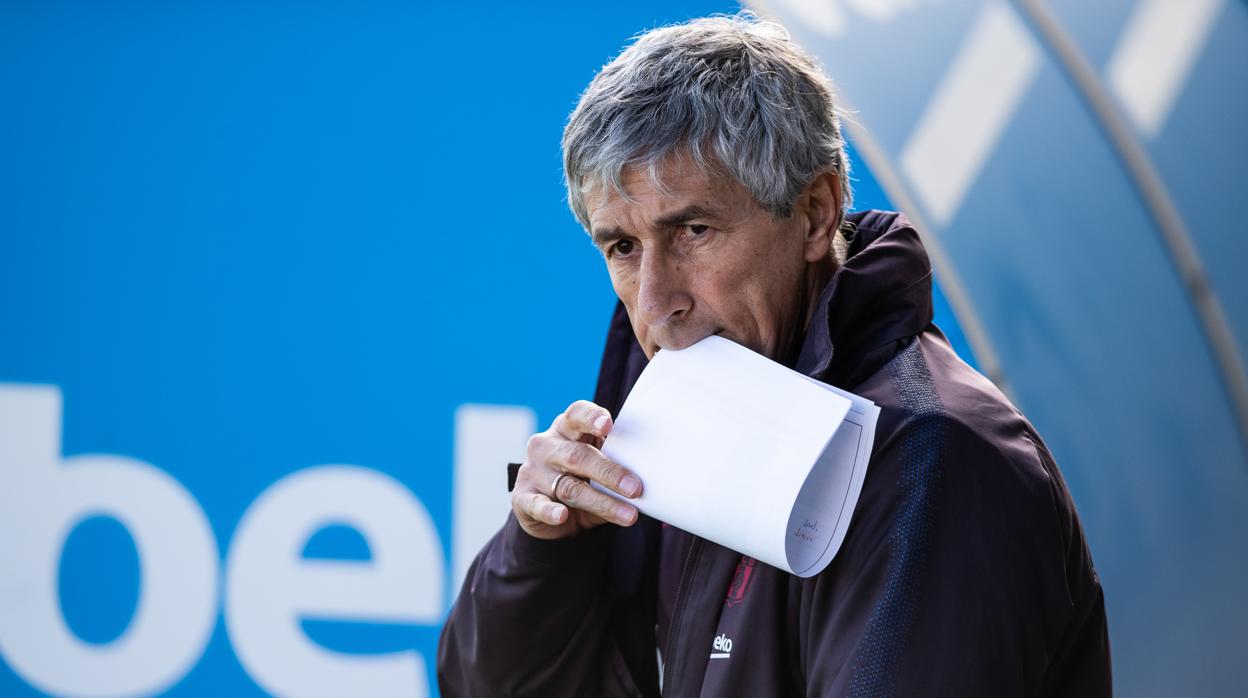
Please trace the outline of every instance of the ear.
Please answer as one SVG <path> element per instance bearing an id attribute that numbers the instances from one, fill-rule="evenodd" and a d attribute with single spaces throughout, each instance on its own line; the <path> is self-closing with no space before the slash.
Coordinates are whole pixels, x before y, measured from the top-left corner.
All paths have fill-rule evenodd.
<path id="1" fill-rule="evenodd" d="M 832 171 L 826 171 L 817 175 L 810 183 L 799 201 L 805 208 L 806 229 L 804 231 L 804 260 L 813 263 L 826 258 L 832 252 L 832 242 L 841 222 L 841 188 L 839 175 Z"/>

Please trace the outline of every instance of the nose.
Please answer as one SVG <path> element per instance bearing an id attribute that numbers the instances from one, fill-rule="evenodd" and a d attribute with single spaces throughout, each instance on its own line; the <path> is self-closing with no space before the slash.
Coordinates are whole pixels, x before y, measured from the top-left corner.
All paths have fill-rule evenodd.
<path id="1" fill-rule="evenodd" d="M 678 262 L 661 253 L 643 252 L 640 265 L 637 298 L 637 305 L 643 322 L 650 327 L 666 325 L 680 318 L 689 311 L 692 305 L 692 296 L 688 293 L 686 273 Z"/>

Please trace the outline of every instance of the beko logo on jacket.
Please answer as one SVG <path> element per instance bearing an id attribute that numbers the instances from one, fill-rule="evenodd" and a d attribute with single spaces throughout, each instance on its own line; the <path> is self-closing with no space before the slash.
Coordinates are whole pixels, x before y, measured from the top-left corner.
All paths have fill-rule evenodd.
<path id="1" fill-rule="evenodd" d="M 713 651 L 710 655 L 710 659 L 724 659 L 729 658 L 733 645 L 733 640 L 722 633 L 715 637 L 713 644 Z"/>

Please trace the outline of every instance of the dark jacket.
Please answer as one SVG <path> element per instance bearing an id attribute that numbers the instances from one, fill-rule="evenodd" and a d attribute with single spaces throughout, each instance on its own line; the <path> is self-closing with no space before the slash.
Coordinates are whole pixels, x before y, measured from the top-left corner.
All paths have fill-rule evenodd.
<path id="1" fill-rule="evenodd" d="M 850 217 L 856 224 L 848 258 L 823 293 L 795 369 L 864 396 L 882 407 L 865 484 L 842 548 L 825 571 L 807 580 L 795 577 L 700 538 L 661 526 L 647 517 L 628 529 L 606 525 L 573 539 L 545 541 L 530 538 L 512 517 L 477 557 L 444 629 L 438 655 L 439 683 L 444 696 L 655 696 L 660 692 L 655 638 L 659 540 L 682 551 L 665 644 L 663 696 L 1109 696 L 1110 658 L 1102 592 L 1071 497 L 1052 457 L 1031 425 L 991 383 L 960 360 L 932 321 L 931 268 L 916 232 L 900 214 L 871 211 Z M 596 401 L 616 413 L 645 362 L 623 310 L 617 309 L 603 360 Z"/>

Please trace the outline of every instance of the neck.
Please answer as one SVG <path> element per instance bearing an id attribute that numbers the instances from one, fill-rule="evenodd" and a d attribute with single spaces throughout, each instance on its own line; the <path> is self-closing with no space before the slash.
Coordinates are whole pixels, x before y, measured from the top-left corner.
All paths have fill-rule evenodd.
<path id="1" fill-rule="evenodd" d="M 800 289 L 801 321 L 795 328 L 787 344 L 787 348 L 779 359 L 784 365 L 791 367 L 796 364 L 803 342 L 818 309 L 821 294 L 840 267 L 834 255 L 830 254 L 819 261 L 808 265 Z"/>

